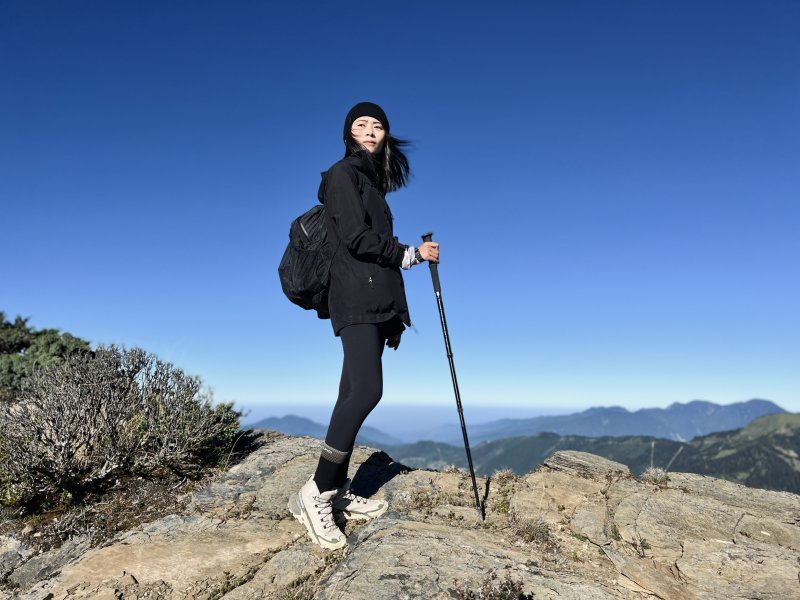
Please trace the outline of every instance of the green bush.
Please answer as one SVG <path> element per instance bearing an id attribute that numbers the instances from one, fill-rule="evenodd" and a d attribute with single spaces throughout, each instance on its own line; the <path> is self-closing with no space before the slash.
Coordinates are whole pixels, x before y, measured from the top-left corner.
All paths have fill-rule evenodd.
<path id="1" fill-rule="evenodd" d="M 0 427 L 4 433 L 0 441 L 0 456 L 5 456 L 0 474 L 0 502 L 17 505 L 67 495 L 78 497 L 89 489 L 120 476 L 135 474 L 153 476 L 169 473 L 192 474 L 207 466 L 216 466 L 225 460 L 239 433 L 239 415 L 230 404 L 212 405 L 212 398 L 200 380 L 140 349 L 125 350 L 112 346 L 99 348 L 93 353 L 70 354 L 60 362 L 40 365 L 27 377 L 15 403 L 0 403 Z"/>
<path id="2" fill-rule="evenodd" d="M 17 316 L 14 321 L 7 321 L 5 313 L 0 312 L 0 402 L 10 402 L 15 400 L 27 377 L 37 366 L 58 362 L 70 354 L 91 352 L 89 343 L 68 333 L 61 333 L 55 329 L 36 330 L 28 325 L 28 319 Z"/>

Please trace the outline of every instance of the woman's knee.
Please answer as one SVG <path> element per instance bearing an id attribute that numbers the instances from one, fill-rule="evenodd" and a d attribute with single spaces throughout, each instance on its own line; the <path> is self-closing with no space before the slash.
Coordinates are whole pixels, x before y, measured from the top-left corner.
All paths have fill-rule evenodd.
<path id="1" fill-rule="evenodd" d="M 370 378 L 359 382 L 351 392 L 351 398 L 357 399 L 358 403 L 370 409 L 374 408 L 379 402 L 382 397 L 383 389 L 382 379 L 372 379 Z"/>

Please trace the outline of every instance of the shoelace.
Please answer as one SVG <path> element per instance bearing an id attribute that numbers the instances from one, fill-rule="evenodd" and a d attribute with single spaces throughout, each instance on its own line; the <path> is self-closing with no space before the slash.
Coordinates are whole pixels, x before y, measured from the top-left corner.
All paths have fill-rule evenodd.
<path id="1" fill-rule="evenodd" d="M 328 530 L 336 526 L 335 522 L 333 520 L 333 508 L 331 500 L 326 500 L 318 496 L 312 496 L 315 501 L 314 505 L 321 518 L 324 530 Z M 321 504 L 316 503 L 321 501 Z"/>
<path id="2" fill-rule="evenodd" d="M 349 489 L 342 495 L 349 500 L 354 501 L 358 503 L 362 503 L 366 504 L 369 500 L 354 493 Z"/>

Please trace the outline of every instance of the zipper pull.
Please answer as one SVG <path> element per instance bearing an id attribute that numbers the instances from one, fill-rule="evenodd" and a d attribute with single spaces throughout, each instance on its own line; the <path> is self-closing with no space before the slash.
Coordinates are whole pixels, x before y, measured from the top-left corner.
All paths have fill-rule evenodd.
<path id="1" fill-rule="evenodd" d="M 370 288 L 373 288 L 373 281 L 371 275 L 369 277 L 369 282 Z"/>

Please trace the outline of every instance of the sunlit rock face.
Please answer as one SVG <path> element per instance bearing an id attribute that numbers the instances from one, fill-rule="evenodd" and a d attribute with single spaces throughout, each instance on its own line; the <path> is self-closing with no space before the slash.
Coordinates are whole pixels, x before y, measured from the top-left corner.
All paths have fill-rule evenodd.
<path id="1" fill-rule="evenodd" d="M 185 510 L 121 534 L 102 547 L 89 548 L 83 539 L 34 557 L 23 543 L 8 537 L 0 538 L 0 566 L 8 584 L 0 598 L 44 599 L 119 598 L 183 599 L 194 598 L 257 599 L 271 598 L 438 599 L 513 582 L 519 591 L 537 599 L 667 598 L 671 600 L 714 598 L 789 598 L 800 593 L 800 495 L 754 489 L 706 476 L 674 473 L 658 484 L 639 482 L 624 465 L 590 454 L 571 451 L 556 452 L 524 477 L 502 472 L 476 481 L 487 518 L 479 518 L 470 474 L 454 469 L 436 471 L 408 469 L 378 450 L 357 446 L 350 466 L 354 490 L 363 495 L 385 498 L 391 510 L 373 521 L 349 521 L 345 526 L 349 546 L 329 552 L 314 545 L 286 508 L 288 497 L 302 485 L 315 468 L 320 441 L 264 432 L 256 449 L 248 457 L 187 499 Z"/>

